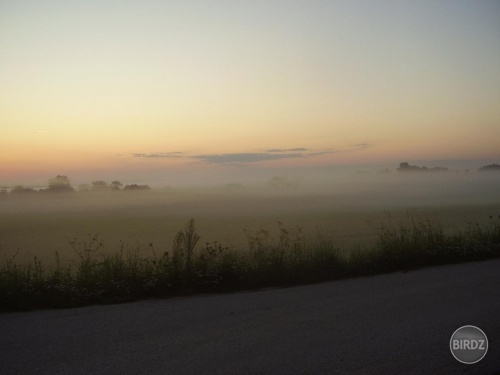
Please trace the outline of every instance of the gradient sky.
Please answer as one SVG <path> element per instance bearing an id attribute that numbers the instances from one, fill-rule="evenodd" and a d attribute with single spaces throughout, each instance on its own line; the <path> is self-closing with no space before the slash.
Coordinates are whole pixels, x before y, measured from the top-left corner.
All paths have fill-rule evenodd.
<path id="1" fill-rule="evenodd" d="M 0 184 L 46 179 L 62 172 L 80 180 L 87 176 L 132 179 L 152 173 L 228 171 L 259 169 L 302 168 L 342 165 L 393 164 L 401 161 L 470 159 L 500 161 L 500 1 L 371 1 L 258 0 L 176 1 L 144 0 L 138 1 L 0 0 Z"/>

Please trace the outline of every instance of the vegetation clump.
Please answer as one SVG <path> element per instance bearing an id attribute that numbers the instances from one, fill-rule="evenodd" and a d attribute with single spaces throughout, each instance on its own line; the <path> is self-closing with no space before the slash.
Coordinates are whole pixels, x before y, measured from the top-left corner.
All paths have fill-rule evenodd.
<path id="1" fill-rule="evenodd" d="M 12 187 L 11 193 L 16 194 L 17 194 L 36 193 L 37 191 L 35 189 L 31 188 L 25 187 L 22 185 L 18 185 L 13 188 Z M 6 194 L 6 191 L 5 192 Z"/>
<path id="2" fill-rule="evenodd" d="M 123 190 L 128 191 L 148 191 L 152 189 L 147 185 L 142 185 L 132 184 L 130 185 L 126 185 L 123 189 Z"/>
<path id="3" fill-rule="evenodd" d="M 421 167 L 412 165 L 406 162 L 402 162 L 397 170 L 400 172 L 447 172 L 449 168 L 442 167 L 438 167 L 428 168 L 425 166 Z"/>
<path id="4" fill-rule="evenodd" d="M 500 171 L 500 165 L 495 163 L 493 164 L 484 166 L 478 169 L 479 173 L 480 172 Z"/>
<path id="5" fill-rule="evenodd" d="M 9 191 L 16 195 L 30 193 L 71 193 L 76 191 L 71 184 L 70 179 L 64 175 L 57 175 L 57 176 L 48 180 L 48 187 L 46 188 L 37 190 L 30 187 L 25 187 L 22 185 L 16 185 Z M 78 185 L 78 192 L 85 192 L 83 193 L 94 192 L 121 191 L 121 190 L 134 191 L 150 191 L 151 187 L 147 185 L 130 184 L 124 186 L 120 181 L 116 180 L 109 183 L 103 180 L 92 181 L 91 185 L 87 184 L 82 184 Z M 0 194 L 5 195 L 9 194 L 7 187 L 2 187 L 0 190 Z"/>
<path id="6" fill-rule="evenodd" d="M 0 266 L 0 310 L 24 310 L 38 308 L 58 308 L 130 301 L 144 298 L 161 297 L 202 292 L 222 292 L 276 286 L 285 286 L 326 281 L 355 276 L 407 270 L 432 265 L 487 259 L 500 256 L 500 218 L 491 217 L 487 226 L 470 223 L 467 229 L 446 235 L 437 222 L 409 216 L 409 224 L 393 223 L 389 215 L 386 224 L 380 227 L 377 240 L 371 245 L 347 252 L 343 251 L 330 240 L 320 235 L 313 241 L 307 240 L 300 227 L 289 229 L 279 220 L 277 234 L 265 229 L 245 231 L 248 244 L 247 249 L 232 249 L 215 242 L 199 246 L 200 237 L 193 219 L 189 220 L 183 229 L 176 234 L 170 250 L 158 253 L 151 242 L 145 251 L 141 246 L 131 249 L 123 241 L 113 255 L 102 251 L 106 245 L 99 234 L 89 235 L 84 239 L 72 238 L 68 244 L 79 259 L 75 262 L 62 265 L 56 252 L 56 266 L 48 267 L 35 257 L 31 264 L 23 265 L 15 263 L 16 255 L 4 259 Z"/>
<path id="7" fill-rule="evenodd" d="M 49 186 L 47 190 L 45 191 L 54 192 L 74 192 L 74 188 L 71 186 L 70 181 L 68 177 L 63 175 L 57 175 L 56 177 L 49 180 Z"/>

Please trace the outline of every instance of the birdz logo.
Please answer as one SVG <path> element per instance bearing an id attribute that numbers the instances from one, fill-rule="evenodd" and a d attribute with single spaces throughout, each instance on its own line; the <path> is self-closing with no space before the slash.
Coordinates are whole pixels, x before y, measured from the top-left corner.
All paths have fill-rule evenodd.
<path id="1" fill-rule="evenodd" d="M 488 341 L 484 332 L 480 329 L 474 326 L 467 325 L 459 328 L 453 334 L 450 340 L 450 349 L 454 357 L 459 361 L 466 364 L 473 364 L 479 362 L 486 355 L 488 348 Z"/>

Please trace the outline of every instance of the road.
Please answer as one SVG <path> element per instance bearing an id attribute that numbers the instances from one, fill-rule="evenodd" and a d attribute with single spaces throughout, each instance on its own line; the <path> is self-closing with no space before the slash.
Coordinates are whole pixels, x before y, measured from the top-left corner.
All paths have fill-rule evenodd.
<path id="1" fill-rule="evenodd" d="M 381 374 L 402 373 L 409 374 L 500 373 L 500 259 L 439 267 L 290 288 L 217 295 L 204 295 L 164 300 L 152 300 L 116 305 L 0 314 L 0 373 L 5 374 L 341 374 Z M 484 360 L 472 365 L 460 364 L 451 354 L 448 343 L 453 332 L 462 325 L 476 325 L 485 332 L 489 340 L 489 350 Z"/>

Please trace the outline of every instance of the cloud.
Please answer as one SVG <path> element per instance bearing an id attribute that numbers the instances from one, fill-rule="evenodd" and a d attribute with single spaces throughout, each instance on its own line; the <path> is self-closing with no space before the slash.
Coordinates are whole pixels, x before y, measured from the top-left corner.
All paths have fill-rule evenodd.
<path id="1" fill-rule="evenodd" d="M 196 159 L 203 162 L 211 164 L 245 164 L 285 159 L 310 158 L 341 152 L 351 152 L 360 150 L 370 146 L 366 143 L 353 145 L 350 149 L 343 149 L 337 150 L 333 149 L 313 152 L 311 149 L 299 147 L 300 148 L 278 149 L 268 149 L 263 152 L 256 152 L 217 154 L 187 155 L 182 152 L 164 152 L 142 153 L 134 153 L 132 157 L 143 158 L 189 158 Z"/>
<path id="2" fill-rule="evenodd" d="M 293 158 L 301 158 L 305 156 L 300 153 L 274 154 L 272 153 L 234 153 L 230 154 L 213 154 L 192 156 L 195 158 L 209 163 L 248 163 L 265 161 L 282 159 Z"/>
<path id="3" fill-rule="evenodd" d="M 315 152 L 309 153 L 304 156 L 309 157 L 321 156 L 321 155 L 337 153 L 339 151 L 333 150 L 327 150 L 329 151 L 325 151 Z"/>
<path id="4" fill-rule="evenodd" d="M 267 152 L 296 152 L 309 151 L 309 149 L 305 148 L 293 148 L 289 149 L 272 149 L 264 150 Z"/>
<path id="5" fill-rule="evenodd" d="M 152 158 L 178 158 L 182 157 L 182 152 L 160 152 L 158 153 L 135 153 L 134 152 L 133 157 Z"/>

